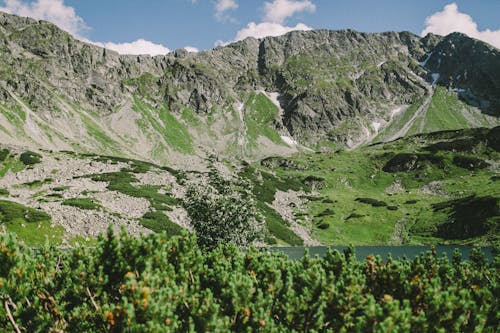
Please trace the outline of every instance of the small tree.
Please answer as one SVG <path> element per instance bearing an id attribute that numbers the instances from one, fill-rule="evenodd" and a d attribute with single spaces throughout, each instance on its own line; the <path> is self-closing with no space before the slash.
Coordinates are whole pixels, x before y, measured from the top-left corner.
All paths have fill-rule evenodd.
<path id="1" fill-rule="evenodd" d="M 237 246 L 246 247 L 253 241 L 261 237 L 263 228 L 262 218 L 258 212 L 251 190 L 251 185 L 248 181 L 240 180 L 226 180 L 219 175 L 216 169 L 212 166 L 208 180 L 192 182 L 188 186 L 184 201 L 185 207 L 191 220 L 192 225 L 197 235 L 198 242 L 201 247 L 209 249 L 215 248 L 220 243 L 234 242 Z"/>

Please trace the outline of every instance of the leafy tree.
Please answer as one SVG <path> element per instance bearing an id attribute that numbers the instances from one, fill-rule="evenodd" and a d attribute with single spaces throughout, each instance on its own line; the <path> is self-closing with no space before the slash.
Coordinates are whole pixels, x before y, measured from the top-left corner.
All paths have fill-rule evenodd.
<path id="1" fill-rule="evenodd" d="M 235 180 L 224 179 L 212 164 L 208 179 L 193 181 L 188 186 L 184 204 L 198 238 L 198 242 L 201 247 L 209 249 L 214 248 L 220 243 L 227 243 L 232 242 L 241 247 L 245 247 L 261 237 L 263 229 L 262 216 L 258 213 L 249 182 L 241 179 Z"/>

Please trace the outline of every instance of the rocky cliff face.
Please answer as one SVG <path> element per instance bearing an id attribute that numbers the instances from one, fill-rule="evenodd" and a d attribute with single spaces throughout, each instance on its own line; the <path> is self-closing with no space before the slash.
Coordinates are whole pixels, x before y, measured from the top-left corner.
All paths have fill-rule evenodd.
<path id="1" fill-rule="evenodd" d="M 289 154 L 299 149 L 294 140 L 306 145 L 332 143 L 353 147 L 371 140 L 395 119 L 395 110 L 404 109 L 433 94 L 431 83 L 451 87 L 465 102 L 497 117 L 485 118 L 484 123 L 498 124 L 499 104 L 499 51 L 485 44 L 462 35 L 453 34 L 444 38 L 432 35 L 422 38 L 407 32 L 397 33 L 366 34 L 349 30 L 294 32 L 281 36 L 259 40 L 251 38 L 223 47 L 194 54 L 179 50 L 164 56 L 126 56 L 78 41 L 52 24 L 0 13 L 0 95 L 2 114 L 0 118 L 0 138 L 5 142 L 58 150 L 64 149 L 124 155 L 166 163 L 193 162 L 184 156 L 203 156 L 208 153 L 245 157 L 255 157 L 272 154 Z"/>
<path id="2" fill-rule="evenodd" d="M 457 33 L 453 33 L 443 39 L 436 46 L 428 56 L 425 66 L 430 73 L 440 74 L 436 83 L 450 87 L 458 91 L 461 98 L 474 105 L 480 108 L 487 113 L 498 116 L 500 115 L 500 51 L 492 46 L 470 38 L 463 34 Z"/>

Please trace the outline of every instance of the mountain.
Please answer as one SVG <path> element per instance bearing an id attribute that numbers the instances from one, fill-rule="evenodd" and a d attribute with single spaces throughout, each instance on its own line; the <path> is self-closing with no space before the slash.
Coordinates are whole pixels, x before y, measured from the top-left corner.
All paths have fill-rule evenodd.
<path id="1" fill-rule="evenodd" d="M 500 50 L 458 32 L 444 37 L 430 34 L 422 38 L 408 32 L 362 33 L 351 30 L 294 31 L 280 37 L 252 38 L 196 54 L 180 50 L 156 57 L 123 55 L 77 40 L 51 23 L 0 13 L 0 221 L 3 228 L 17 233 L 32 244 L 41 245 L 46 235 L 57 244 L 71 245 L 75 242 L 89 242 L 110 223 L 135 234 L 162 231 L 174 234 L 191 225 L 182 204 L 187 181 L 205 177 L 209 159 L 225 177 L 246 179 L 252 186 L 255 203 L 266 222 L 265 243 L 278 245 L 353 244 L 419 244 L 440 243 L 489 244 L 498 239 L 499 192 Z"/>
<path id="2" fill-rule="evenodd" d="M 370 34 L 353 31 L 297 31 L 278 37 L 270 37 L 259 40 L 251 38 L 212 50 L 196 53 L 179 50 L 163 56 L 126 56 L 79 41 L 50 23 L 1 13 L 0 18 L 0 97 L 2 110 L 0 136 L 3 142 L 53 150 L 71 150 L 123 156 L 186 167 L 213 153 L 224 156 L 254 159 L 271 155 L 287 155 L 306 148 L 345 147 L 351 148 L 377 140 L 395 139 L 406 134 L 448 129 L 498 125 L 500 112 L 499 51 L 479 41 L 457 34 L 441 37 L 432 35 L 422 38 L 407 32 Z"/>

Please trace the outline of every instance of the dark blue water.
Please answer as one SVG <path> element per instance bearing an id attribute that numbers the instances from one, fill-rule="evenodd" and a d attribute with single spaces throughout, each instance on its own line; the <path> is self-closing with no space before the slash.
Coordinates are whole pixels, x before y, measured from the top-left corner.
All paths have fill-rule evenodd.
<path id="1" fill-rule="evenodd" d="M 354 246 L 356 257 L 359 260 L 365 260 L 368 255 L 379 256 L 384 260 L 388 259 L 389 253 L 394 259 L 405 257 L 409 259 L 413 259 L 420 254 L 431 250 L 431 246 Z M 454 250 L 457 249 L 460 251 L 463 260 L 468 260 L 471 252 L 473 248 L 479 248 L 483 253 L 487 260 L 493 260 L 492 247 L 455 246 L 435 246 L 438 257 L 445 255 L 450 259 L 452 258 Z M 280 251 L 286 254 L 290 259 L 297 260 L 304 256 L 306 248 L 309 250 L 309 254 L 312 258 L 317 255 L 321 257 L 326 254 L 328 247 L 322 246 L 318 246 L 314 247 L 282 247 L 268 248 L 269 251 Z M 333 246 L 331 248 L 341 252 L 348 247 L 337 247 Z"/>

